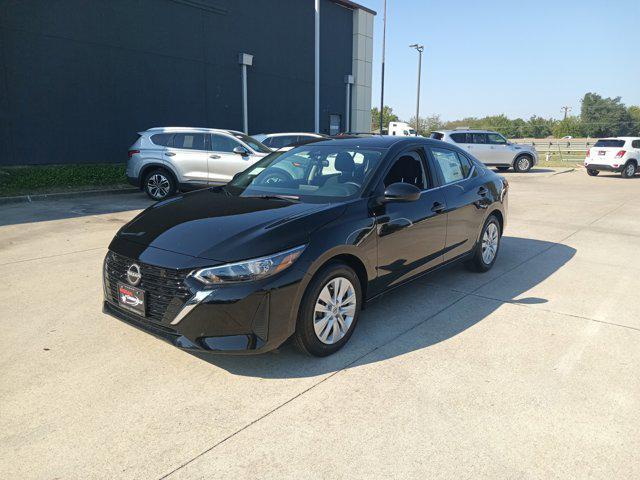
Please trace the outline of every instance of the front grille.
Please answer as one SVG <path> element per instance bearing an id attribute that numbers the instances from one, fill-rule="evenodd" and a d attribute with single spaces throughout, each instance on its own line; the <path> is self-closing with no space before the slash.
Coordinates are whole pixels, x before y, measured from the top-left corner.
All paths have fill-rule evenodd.
<path id="1" fill-rule="evenodd" d="M 190 296 L 189 291 L 184 283 L 188 270 L 176 270 L 161 268 L 136 261 L 110 251 L 107 255 L 104 268 L 105 282 L 105 293 L 109 302 L 117 304 L 118 295 L 117 290 L 117 282 L 129 284 L 126 273 L 133 262 L 140 266 L 141 274 L 141 281 L 136 287 L 144 290 L 146 295 L 146 314 L 148 319 L 162 323 L 168 323 L 175 317 Z"/>

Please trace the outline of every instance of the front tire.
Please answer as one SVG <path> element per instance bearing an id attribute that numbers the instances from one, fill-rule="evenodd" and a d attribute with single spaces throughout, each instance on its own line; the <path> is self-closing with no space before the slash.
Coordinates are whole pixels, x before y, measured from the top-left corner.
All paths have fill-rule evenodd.
<path id="1" fill-rule="evenodd" d="M 314 277 L 307 287 L 302 300 L 299 312 L 296 329 L 293 339 L 297 348 L 308 355 L 322 357 L 335 353 L 347 343 L 353 333 L 359 317 L 362 300 L 362 291 L 359 279 L 354 270 L 342 262 L 332 262 L 323 267 Z"/>
<path id="2" fill-rule="evenodd" d="M 158 201 L 163 200 L 176 193 L 177 187 L 176 183 L 172 175 L 168 173 L 165 169 L 159 168 L 153 170 L 145 176 L 143 188 L 146 194 L 153 200 Z"/>
<path id="3" fill-rule="evenodd" d="M 631 178 L 635 176 L 637 170 L 637 166 L 635 162 L 631 161 L 630 161 L 625 164 L 625 165 L 620 175 L 624 178 Z"/>
<path id="4" fill-rule="evenodd" d="M 490 215 L 484 225 L 472 259 L 466 263 L 467 268 L 472 271 L 483 273 L 491 269 L 496 261 L 498 254 L 502 232 L 501 231 L 500 223 L 494 215 Z"/>
<path id="5" fill-rule="evenodd" d="M 533 158 L 528 155 L 519 155 L 514 162 L 513 167 L 515 172 L 522 173 L 528 172 L 533 166 Z"/>
<path id="6" fill-rule="evenodd" d="M 591 169 L 587 169 L 587 174 L 590 176 L 597 176 L 600 172 L 597 170 Z"/>

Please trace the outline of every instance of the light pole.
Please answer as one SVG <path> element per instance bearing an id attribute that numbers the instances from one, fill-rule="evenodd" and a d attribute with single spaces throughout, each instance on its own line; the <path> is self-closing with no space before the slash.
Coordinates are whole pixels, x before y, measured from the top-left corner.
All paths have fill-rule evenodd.
<path id="1" fill-rule="evenodd" d="M 383 121 L 384 97 L 384 87 L 385 65 L 385 54 L 386 32 L 386 0 L 384 0 L 383 28 L 382 51 L 381 77 L 381 97 L 380 104 L 379 121 L 379 125 L 380 135 L 382 135 L 383 127 L 382 123 Z"/>
<path id="2" fill-rule="evenodd" d="M 243 112 L 243 125 L 244 133 L 248 135 L 248 117 L 247 94 L 247 66 L 251 66 L 253 59 L 253 55 L 245 53 L 239 53 L 239 63 L 242 69 L 242 90 Z"/>
<path id="3" fill-rule="evenodd" d="M 420 92 L 421 70 L 421 65 L 422 55 L 424 48 L 424 46 L 416 44 L 413 44 L 409 47 L 417 50 L 419 54 L 418 71 L 417 91 L 416 112 L 416 136 L 418 136 L 419 130 L 419 114 Z"/>

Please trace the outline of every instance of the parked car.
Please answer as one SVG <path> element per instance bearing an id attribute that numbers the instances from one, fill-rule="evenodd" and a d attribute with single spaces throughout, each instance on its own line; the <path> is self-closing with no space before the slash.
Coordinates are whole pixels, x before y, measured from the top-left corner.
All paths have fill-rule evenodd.
<path id="1" fill-rule="evenodd" d="M 538 155 L 534 146 L 510 143 L 504 136 L 494 131 L 462 129 L 458 130 L 432 131 L 431 138 L 455 144 L 467 151 L 488 166 L 495 166 L 500 171 L 505 171 L 512 167 L 517 172 L 527 172 L 538 163 Z"/>
<path id="2" fill-rule="evenodd" d="M 328 138 L 327 136 L 314 133 L 299 133 L 294 132 L 290 133 L 283 133 L 261 134 L 254 135 L 252 137 L 272 149 L 276 149 L 303 142 L 303 141 L 315 139 Z"/>
<path id="3" fill-rule="evenodd" d="M 638 162 L 640 162 L 640 137 L 618 137 L 614 138 L 609 138 L 599 139 L 587 152 L 584 164 L 590 176 L 596 176 L 602 171 L 620 172 L 623 178 L 629 178 L 634 177 L 638 170 Z"/>
<path id="4" fill-rule="evenodd" d="M 104 263 L 104 312 L 186 349 L 233 353 L 259 353 L 276 348 L 291 336 L 302 351 L 320 357 L 339 351 L 353 333 L 365 302 L 443 265 L 464 260 L 474 271 L 484 272 L 492 268 L 497 257 L 506 220 L 508 183 L 458 147 L 424 138 L 378 137 L 323 140 L 270 154 L 237 176 L 227 185 L 182 194 L 149 207 L 120 230 L 110 244 Z M 274 172 L 288 172 L 284 181 L 268 182 Z"/>
<path id="5" fill-rule="evenodd" d="M 142 189 L 154 200 L 161 200 L 177 192 L 197 188 L 227 183 L 233 176 L 270 153 L 271 149 L 249 136 L 237 131 L 217 129 L 180 127 L 159 127 L 139 132 L 139 137 L 128 151 L 127 176 L 129 183 Z"/>

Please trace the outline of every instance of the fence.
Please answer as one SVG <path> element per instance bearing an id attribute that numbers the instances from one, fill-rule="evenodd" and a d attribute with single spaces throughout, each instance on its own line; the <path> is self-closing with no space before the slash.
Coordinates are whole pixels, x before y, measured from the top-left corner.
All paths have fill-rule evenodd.
<path id="1" fill-rule="evenodd" d="M 548 138 L 544 139 L 524 138 L 519 139 L 511 139 L 512 142 L 534 146 L 540 155 L 541 160 L 557 160 L 570 162 L 577 161 L 582 162 L 586 155 L 587 150 L 593 146 L 598 139 L 596 138 L 584 138 L 562 139 Z"/>

